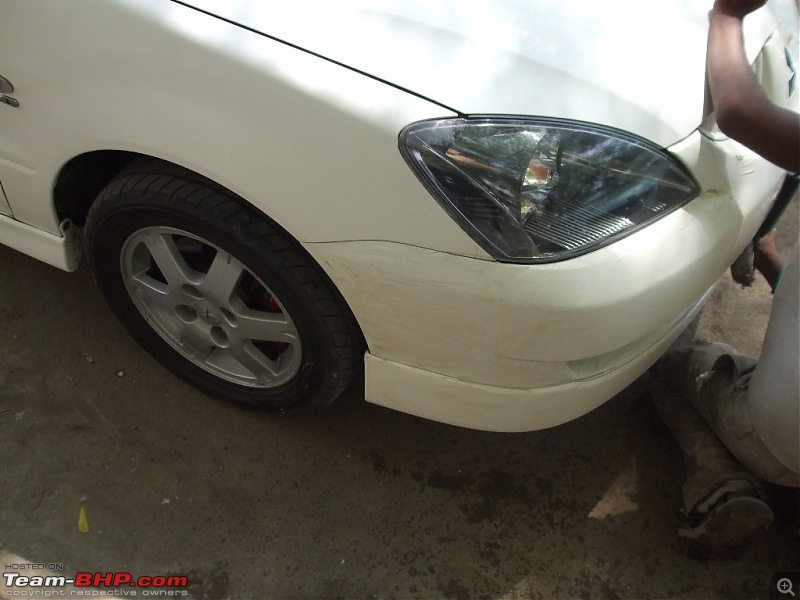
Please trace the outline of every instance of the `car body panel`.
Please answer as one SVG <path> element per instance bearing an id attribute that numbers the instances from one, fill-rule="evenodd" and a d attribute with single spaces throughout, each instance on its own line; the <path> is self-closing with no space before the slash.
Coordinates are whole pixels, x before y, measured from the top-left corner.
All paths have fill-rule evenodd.
<path id="1" fill-rule="evenodd" d="M 615 394 L 658 358 L 701 306 L 705 296 L 757 230 L 782 179 L 783 172 L 732 140 L 715 143 L 698 133 L 671 149 L 703 174 L 704 193 L 689 204 L 619 242 L 586 255 L 559 263 L 540 265 L 501 265 L 420 249 L 409 249 L 381 242 L 311 245 L 309 249 L 331 274 L 359 320 L 374 324 L 365 332 L 369 346 L 367 400 L 421 416 L 463 426 L 516 431 L 548 427 L 576 417 L 598 405 L 592 385 Z M 394 384 L 400 376 L 408 377 L 411 388 Z M 447 394 L 446 408 L 436 398 Z"/>
<path id="2" fill-rule="evenodd" d="M 4 215 L 0 215 L 0 243 L 55 267 L 67 271 L 74 271 L 79 267 L 82 256 L 82 246 L 80 237 L 75 228 L 66 223 L 65 228 L 59 235 L 54 235 Z"/>
<path id="3" fill-rule="evenodd" d="M 736 142 L 725 138 L 714 141 L 697 131 L 669 150 L 695 173 L 703 193 L 689 204 L 614 244 L 575 259 L 547 265 L 501 265 L 421 248 L 411 248 L 386 242 L 309 243 L 305 246 L 330 274 L 365 328 L 370 352 L 366 357 L 366 400 L 383 406 L 454 425 L 494 431 L 527 431 L 558 425 L 588 412 L 632 382 L 663 353 L 698 312 L 716 282 L 755 234 L 783 180 L 784 172 Z M 783 71 L 773 83 L 782 85 Z"/>
<path id="4" fill-rule="evenodd" d="M 594 409 L 632 383 L 665 351 L 702 308 L 705 297 L 656 343 L 633 356 L 630 362 L 611 372 L 601 372 L 595 378 L 546 387 L 525 389 L 483 385 L 467 380 L 461 380 L 425 370 L 367 355 L 365 362 L 366 383 L 365 393 L 370 402 L 406 413 L 462 427 L 497 432 L 523 432 L 553 427 L 582 416 Z"/>
<path id="5" fill-rule="evenodd" d="M 581 414 L 609 398 L 651 364 L 699 308 L 708 291 L 753 236 L 780 184 L 782 172 L 730 139 L 696 131 L 705 115 L 703 67 L 708 3 L 692 0 L 654 5 L 624 0 L 626 15 L 617 24 L 605 6 L 578 2 L 470 2 L 474 15 L 460 4 L 355 0 L 337 4 L 307 1 L 280 8 L 285 18 L 270 22 L 267 2 L 193 3 L 245 21 L 259 33 L 169 0 L 55 0 L 34 4 L 26 0 L 6 0 L 0 9 L 0 74 L 12 82 L 19 107 L 0 105 L 0 179 L 15 219 L 0 215 L 0 242 L 67 270 L 77 267 L 77 234 L 54 210 L 53 189 L 61 170 L 73 157 L 100 150 L 123 150 L 167 160 L 204 175 L 258 208 L 301 244 L 329 276 L 353 312 L 368 343 L 366 396 L 369 401 L 442 421 L 482 429 L 513 431 L 550 426 Z M 698 198 L 634 234 L 584 256 L 544 266 L 495 263 L 445 212 L 408 169 L 396 147 L 400 130 L 415 120 L 484 112 L 572 118 L 624 129 L 664 146 L 693 173 L 702 191 Z M 767 39 L 767 56 L 756 65 L 771 98 L 786 103 L 787 71 L 769 10 L 761 10 L 746 19 L 748 53 L 755 61 Z M 518 31 L 538 16 L 544 26 L 522 39 Z M 386 49 L 369 53 L 371 47 L 385 40 Z"/>
<path id="6" fill-rule="evenodd" d="M 0 56 L 14 55 L 14 61 L 0 61 L 2 74 L 14 82 L 20 108 L 0 107 L 0 176 L 16 219 L 59 236 L 59 223 L 50 201 L 57 173 L 70 158 L 88 152 L 107 149 L 132 151 L 174 162 L 206 176 L 240 195 L 272 218 L 298 240 L 314 242 L 355 239 L 391 239 L 414 245 L 436 244 L 438 249 L 473 256 L 486 255 L 437 205 L 406 166 L 397 150 L 397 133 L 408 122 L 433 116 L 447 116 L 440 107 L 364 76 L 235 27 L 224 25 L 222 39 L 199 36 L 204 20 L 214 29 L 220 21 L 163 0 L 138 0 L 134 3 L 79 0 L 52 3 L 47 11 L 26 10 L 24 1 L 4 3 L 0 32 Z M 60 49 L 61 61 L 52 61 L 51 50 L 39 42 L 44 38 Z M 195 28 L 186 29 L 187 17 Z"/>
<path id="7" fill-rule="evenodd" d="M 560 0 L 556 9 L 552 3 L 523 0 L 444 0 L 355 0 L 333 3 L 322 0 L 306 0 L 286 3 L 202 0 L 187 0 L 183 2 L 373 75 L 448 106 L 464 114 L 492 113 L 549 116 L 599 123 L 632 132 L 663 146 L 674 144 L 695 129 L 702 119 L 708 10 L 708 0 L 677 0 L 665 3 L 618 0 L 611 16 L 607 4 L 582 0 Z M 753 59 L 776 24 L 769 10 L 761 10 L 747 17 L 748 47 Z"/>
<path id="8" fill-rule="evenodd" d="M 0 215 L 12 216 L 11 210 L 6 198 L 4 191 L 2 187 L 2 182 L 0 182 Z"/>

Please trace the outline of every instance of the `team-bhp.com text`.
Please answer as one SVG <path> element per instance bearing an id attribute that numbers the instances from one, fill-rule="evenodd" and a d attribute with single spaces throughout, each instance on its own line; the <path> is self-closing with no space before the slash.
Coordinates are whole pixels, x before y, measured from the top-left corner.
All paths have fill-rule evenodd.
<path id="1" fill-rule="evenodd" d="M 188 587 L 188 578 L 184 576 L 142 576 L 134 578 L 130 572 L 117 572 L 101 573 L 79 572 L 73 577 L 54 575 L 24 575 L 18 572 L 5 572 L 3 575 L 5 587 L 18 589 L 6 590 L 5 595 L 11 597 L 47 597 L 73 595 L 88 596 L 94 595 L 117 596 L 137 596 L 136 590 L 131 588 L 140 588 L 141 596 L 187 596 L 188 592 L 184 588 Z M 63 588 L 67 586 L 74 586 L 68 593 Z M 27 588 L 40 588 L 36 592 Z"/>

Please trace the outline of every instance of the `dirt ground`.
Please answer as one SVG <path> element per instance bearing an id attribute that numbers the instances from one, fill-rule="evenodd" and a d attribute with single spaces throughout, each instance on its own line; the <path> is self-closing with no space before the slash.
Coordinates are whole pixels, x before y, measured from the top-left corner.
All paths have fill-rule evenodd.
<path id="1" fill-rule="evenodd" d="M 363 403 L 362 381 L 351 386 L 342 402 L 325 413 L 279 418 L 255 415 L 209 399 L 175 379 L 134 344 L 106 309 L 85 268 L 71 276 L 0 246 L 0 454 L 0 553 L 6 571 L 18 562 L 61 565 L 66 573 L 126 571 L 136 576 L 186 575 L 193 598 L 767 598 L 770 574 L 800 565 L 800 545 L 786 528 L 787 506 L 777 502 L 777 522 L 738 559 L 703 561 L 682 555 L 675 542 L 683 470 L 681 453 L 649 403 L 647 386 L 642 380 L 587 416 L 554 429 L 524 434 L 485 434 L 426 421 Z M 727 341 L 756 356 L 768 317 L 770 293 L 763 281 L 747 291 L 724 279 L 706 310 L 700 330 L 703 337 Z M 797 240 L 797 203 L 782 225 L 785 251 Z"/>

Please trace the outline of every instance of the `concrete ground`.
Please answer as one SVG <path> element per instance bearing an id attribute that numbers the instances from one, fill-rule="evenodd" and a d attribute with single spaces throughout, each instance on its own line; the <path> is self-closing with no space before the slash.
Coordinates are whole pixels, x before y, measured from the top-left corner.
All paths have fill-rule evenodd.
<path id="1" fill-rule="evenodd" d="M 800 565 L 799 541 L 786 529 L 786 506 L 778 503 L 776 524 L 738 559 L 702 561 L 681 554 L 675 543 L 683 468 L 681 454 L 649 403 L 647 386 L 642 380 L 587 416 L 554 429 L 524 434 L 483 433 L 433 423 L 364 403 L 361 381 L 351 386 L 342 402 L 326 412 L 286 418 L 259 416 L 213 401 L 175 379 L 132 342 L 105 307 L 85 268 L 75 275 L 66 274 L 0 246 L 0 526 L 0 555 L 9 560 L 61 565 L 67 573 L 129 571 L 136 575 L 186 575 L 193 598 L 767 598 L 770 574 Z M 770 294 L 763 282 L 746 291 L 724 279 L 706 311 L 700 334 L 729 341 L 756 356 L 768 317 Z M 786 251 L 797 238 L 797 201 L 782 242 Z"/>

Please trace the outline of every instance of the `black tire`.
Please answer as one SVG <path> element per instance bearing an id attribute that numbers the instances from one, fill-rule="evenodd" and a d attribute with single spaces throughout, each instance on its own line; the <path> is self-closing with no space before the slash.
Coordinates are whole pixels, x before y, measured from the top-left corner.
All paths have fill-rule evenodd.
<path id="1" fill-rule="evenodd" d="M 118 319 L 145 350 L 172 372 L 205 393 L 247 408 L 281 412 L 330 404 L 342 392 L 358 369 L 363 341 L 351 313 L 327 277 L 290 236 L 245 201 L 203 177 L 176 166 L 155 161 L 137 161 L 110 182 L 91 208 L 86 225 L 86 249 L 94 279 Z M 238 339 L 275 318 L 283 330 L 276 339 Z M 212 284 L 209 272 L 224 273 L 224 285 Z M 232 284 L 229 301 L 217 300 Z M 159 253 L 161 245 L 169 248 L 168 254 Z"/>

